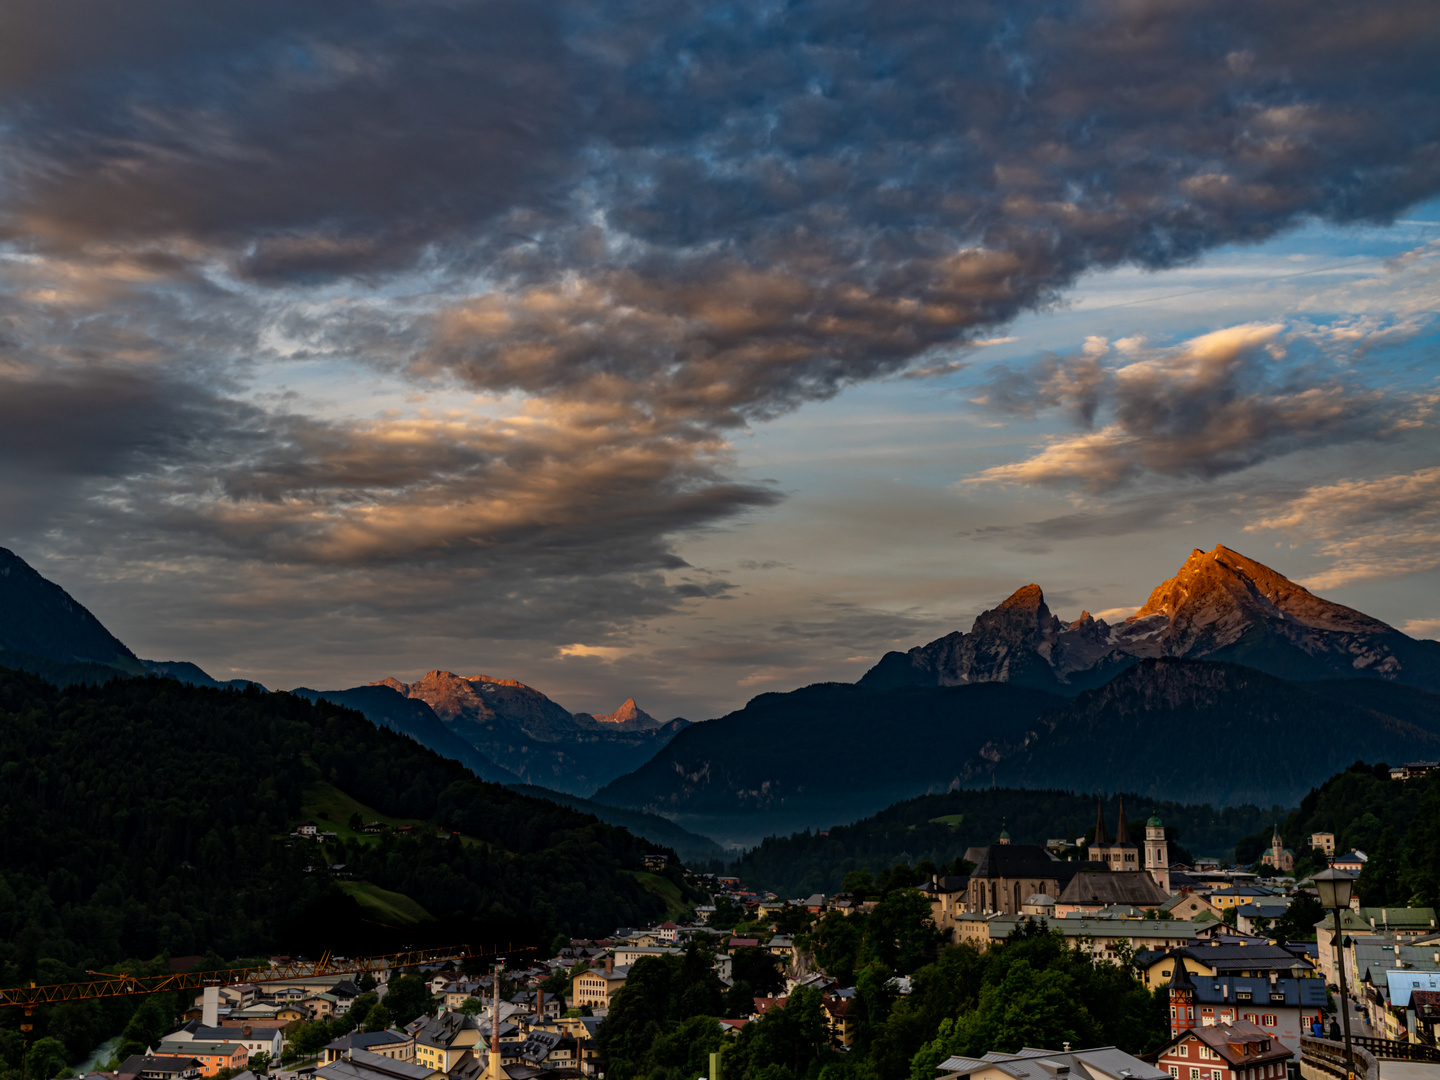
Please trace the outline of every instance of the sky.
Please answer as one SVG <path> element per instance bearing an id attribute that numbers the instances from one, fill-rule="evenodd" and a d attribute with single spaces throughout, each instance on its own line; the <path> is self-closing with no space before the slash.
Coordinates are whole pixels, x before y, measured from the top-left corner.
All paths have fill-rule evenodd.
<path id="1" fill-rule="evenodd" d="M 1440 12 L 1433 3 L 1149 0 L 1062 3 L 468 2 L 461 0 L 136 0 L 124 5 L 11 0 L 0 14 L 0 541 L 67 589 L 142 657 L 197 662 L 214 676 L 327 689 L 441 669 L 522 679 L 574 711 L 608 712 L 628 696 L 659 717 L 716 717 L 759 693 L 861 675 L 881 654 L 950 633 L 1030 581 L 1061 617 L 1129 615 L 1194 549 L 1224 544 L 1418 637 L 1440 637 L 1440 64 Z"/>

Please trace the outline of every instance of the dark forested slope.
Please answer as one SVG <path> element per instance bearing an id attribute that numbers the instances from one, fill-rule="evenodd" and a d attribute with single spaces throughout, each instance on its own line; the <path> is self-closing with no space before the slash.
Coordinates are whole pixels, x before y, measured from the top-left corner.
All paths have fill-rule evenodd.
<path id="1" fill-rule="evenodd" d="M 909 799 L 850 825 L 833 827 L 823 833 L 804 832 L 786 837 L 771 837 L 736 861 L 730 870 L 748 884 L 790 897 L 837 891 L 848 873 L 864 869 L 876 873 L 895 864 L 933 862 L 937 867 L 952 864 L 970 847 L 993 844 L 1003 828 L 1017 844 L 1045 844 L 1050 838 L 1073 839 L 1093 835 L 1097 806 L 1097 797 L 1065 791 L 1001 788 L 950 792 Z M 1136 837 L 1143 831 L 1139 824 L 1155 813 L 1160 816 L 1174 845 L 1172 855 L 1228 857 L 1241 837 L 1278 819 L 1286 812 L 1279 807 L 1240 806 L 1220 809 L 1207 805 L 1185 805 L 1128 794 L 1103 798 L 1107 823 L 1113 832 L 1122 802 Z"/>
<path id="2" fill-rule="evenodd" d="M 465 930 L 467 941 L 567 931 L 592 935 L 654 916 L 664 907 L 629 874 L 652 846 L 584 814 L 476 780 L 462 767 L 341 707 L 282 694 L 199 689 L 155 677 L 60 689 L 25 674 L 0 669 L 0 780 L 7 795 L 0 809 L 0 980 L 64 977 L 126 957 L 205 952 L 252 955 L 279 947 L 295 952 L 389 946 L 393 939 L 363 919 L 325 867 L 343 861 L 350 876 L 411 897 L 437 918 L 435 936 Z M 424 820 L 467 837 L 439 840 L 433 827 L 414 839 L 390 836 L 329 848 L 286 841 L 315 782 L 324 781 L 383 813 Z"/>

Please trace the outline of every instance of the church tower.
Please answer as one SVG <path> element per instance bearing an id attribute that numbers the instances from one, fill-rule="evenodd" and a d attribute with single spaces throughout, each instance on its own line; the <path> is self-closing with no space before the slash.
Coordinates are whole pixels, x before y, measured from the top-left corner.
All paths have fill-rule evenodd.
<path id="1" fill-rule="evenodd" d="M 1170 887 L 1168 844 L 1163 824 L 1157 813 L 1149 818 L 1146 824 L 1145 853 L 1145 867 L 1160 888 L 1168 894 L 1172 891 Z"/>
<path id="2" fill-rule="evenodd" d="M 1097 820 L 1095 834 L 1087 852 L 1089 861 L 1109 864 L 1109 840 L 1103 812 L 1103 800 L 1097 798 Z"/>

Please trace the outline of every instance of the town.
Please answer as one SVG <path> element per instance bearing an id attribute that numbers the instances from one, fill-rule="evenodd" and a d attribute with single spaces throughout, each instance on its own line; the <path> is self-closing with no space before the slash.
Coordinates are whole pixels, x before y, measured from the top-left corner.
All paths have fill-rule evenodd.
<path id="1" fill-rule="evenodd" d="M 1370 859 L 1365 852 L 1337 850 L 1334 833 L 1315 832 L 1302 862 L 1327 868 L 1296 880 L 1297 854 L 1283 846 L 1278 829 L 1256 867 L 1171 861 L 1167 829 L 1158 816 L 1132 826 L 1122 805 L 1112 829 L 1100 808 L 1090 839 L 1053 839 L 1042 845 L 1013 844 L 1007 832 L 963 855 L 968 874 L 897 866 L 889 888 L 861 872 L 840 893 L 787 899 L 747 888 L 739 878 L 683 870 L 689 886 L 712 901 L 650 927 L 620 928 L 604 939 L 557 939 L 551 956 L 475 970 L 455 960 L 342 980 L 306 978 L 208 987 L 166 1036 L 92 1080 L 248 1080 L 262 1074 L 330 1080 L 573 1080 L 607 1074 L 606 1018 L 621 1016 L 666 963 L 693 984 L 699 971 L 720 991 L 725 1015 L 709 1017 L 722 1061 L 725 1045 L 802 1000 L 817 1007 L 829 1048 L 844 1055 L 862 1041 L 867 989 L 833 942 L 868 918 L 903 909 L 911 922 L 896 933 L 913 935 L 928 954 L 951 947 L 982 955 L 1029 935 L 1046 934 L 1091 964 L 1119 970 L 1167 1005 L 1170 1032 L 1156 1047 L 1028 1047 L 1020 1055 L 1049 1072 L 1133 1080 L 1259 1080 L 1300 1074 L 1307 1049 L 1322 1055 L 1340 1039 L 1347 1018 L 1357 1046 L 1414 1046 L 1413 1059 L 1440 1061 L 1440 927 L 1433 907 L 1364 906 L 1354 884 Z M 935 1065 L 937 1078 L 1021 1076 L 1006 1064 L 1021 1057 L 992 1050 L 978 1055 L 949 1055 Z M 897 1001 L 912 993 L 914 959 L 892 963 L 884 991 Z M 1417 761 L 1394 778 L 1427 775 L 1437 763 Z M 318 839 L 317 825 L 306 820 L 295 836 Z M 667 869 L 666 855 L 647 856 L 651 870 Z"/>

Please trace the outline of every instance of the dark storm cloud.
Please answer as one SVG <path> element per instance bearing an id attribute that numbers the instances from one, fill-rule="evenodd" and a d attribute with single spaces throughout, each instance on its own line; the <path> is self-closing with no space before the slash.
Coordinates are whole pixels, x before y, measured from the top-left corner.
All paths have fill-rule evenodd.
<path id="1" fill-rule="evenodd" d="M 497 598 L 493 626 L 579 625 L 657 609 L 724 584 L 664 577 L 681 567 L 670 537 L 773 502 L 774 492 L 731 479 L 725 433 L 860 381 L 936 362 L 1024 310 L 1057 300 L 1081 272 L 1123 263 L 1168 267 L 1223 244 L 1259 240 L 1302 218 L 1382 219 L 1440 188 L 1440 14 L 1431 0 L 1346 4 L 1293 0 L 1131 0 L 1022 4 L 835 0 L 829 3 L 530 3 L 435 0 L 11 1 L 0 12 L 0 234 L 19 313 L 0 329 L 27 366 L 0 376 L 28 407 L 36 467 L 81 479 L 112 537 L 180 536 L 214 559 L 252 560 L 225 579 L 284 605 L 303 593 L 278 584 L 328 565 L 344 576 L 330 596 L 426 607 L 450 580 Z M 1223 373 L 1203 431 L 1180 430 L 1194 394 L 1164 372 L 1140 393 L 1102 392 L 1096 371 L 1056 361 L 1039 396 L 997 384 L 994 400 L 1015 412 L 1063 405 L 1093 431 L 999 479 L 1120 484 L 1141 468 L 1204 478 L 1327 434 L 1379 430 L 1375 402 L 1345 383 L 1290 387 L 1273 403 Z M 528 400 L 513 416 L 343 421 L 226 402 L 252 366 L 327 355 L 403 373 L 424 387 L 455 385 Z M 413 596 L 376 588 L 369 567 L 403 565 Z M 325 285 L 352 297 L 318 314 Z M 276 567 L 268 583 L 243 578 L 265 563 Z M 1265 361 L 1250 349 L 1241 375 Z"/>

